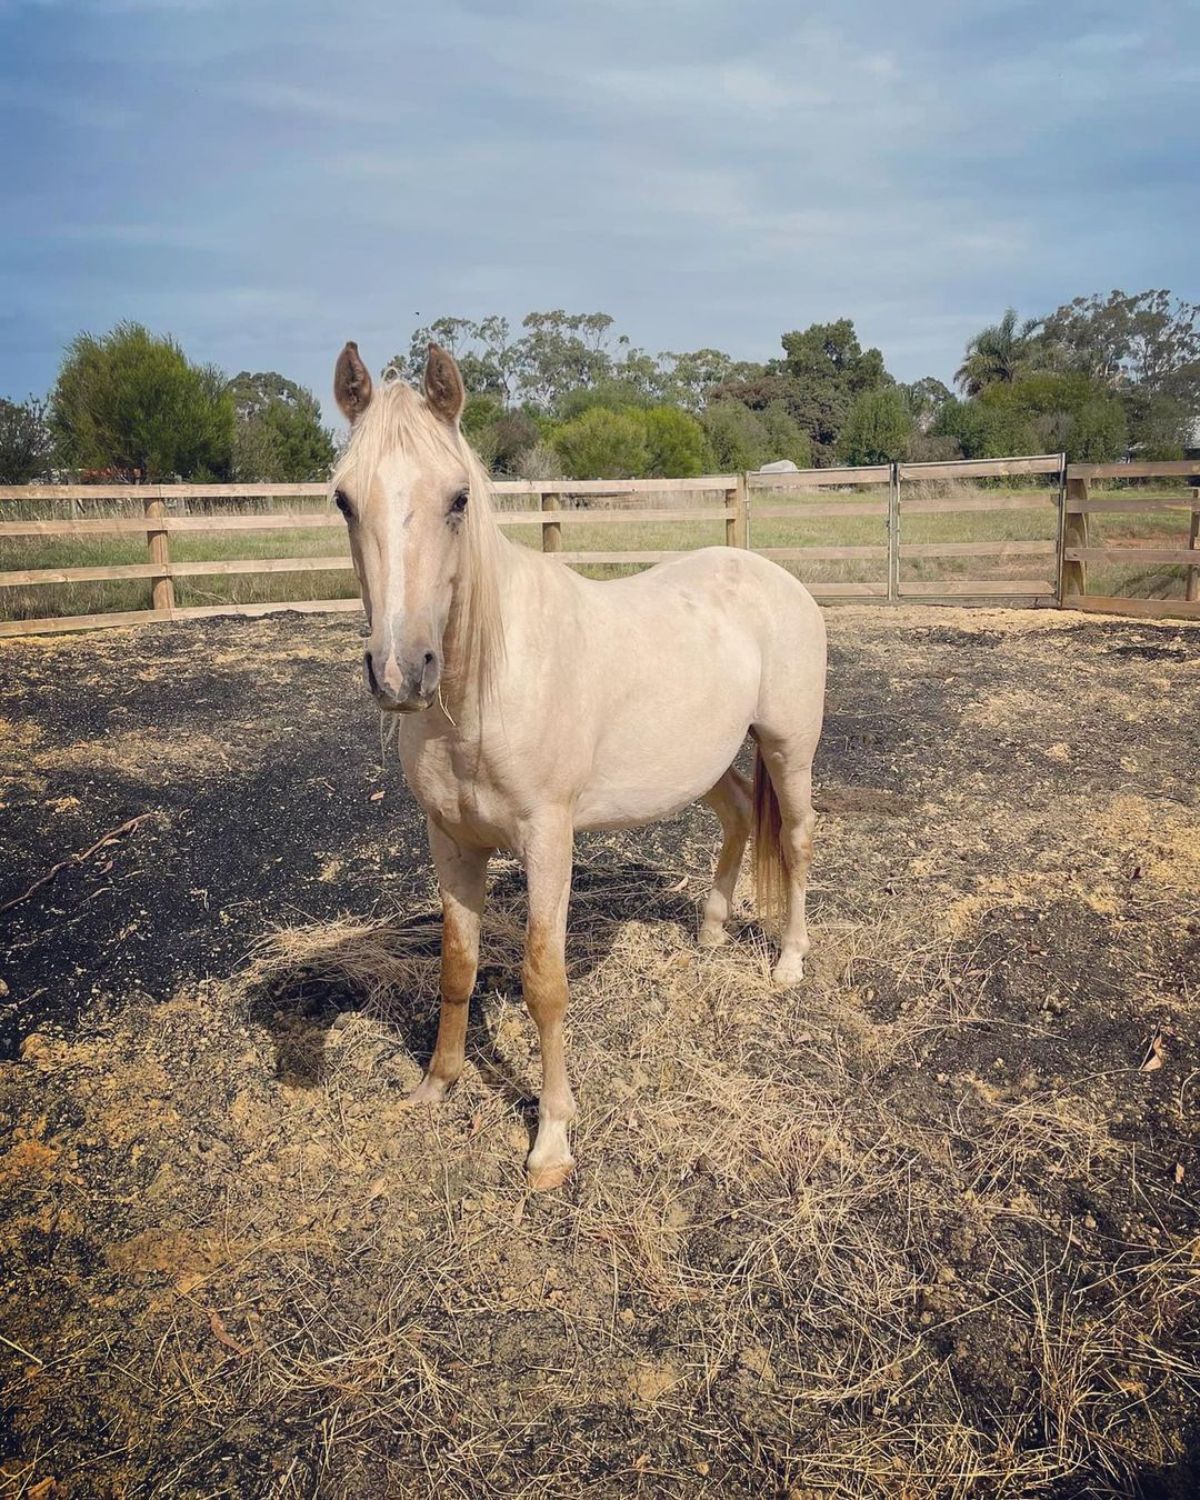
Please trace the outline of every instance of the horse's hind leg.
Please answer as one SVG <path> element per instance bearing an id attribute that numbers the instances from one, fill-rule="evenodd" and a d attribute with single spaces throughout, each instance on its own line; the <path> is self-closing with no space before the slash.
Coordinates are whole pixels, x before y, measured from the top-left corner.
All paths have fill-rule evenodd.
<path id="1" fill-rule="evenodd" d="M 815 821 L 812 803 L 812 746 L 772 738 L 758 730 L 759 745 L 780 810 L 780 851 L 784 867 L 787 903 L 780 941 L 782 951 L 771 976 L 776 984 L 786 986 L 801 982 L 804 972 L 804 960 L 810 946 L 806 923 L 806 885 L 813 852 L 812 836 Z"/>
<path id="2" fill-rule="evenodd" d="M 705 905 L 699 940 L 701 947 L 716 947 L 728 941 L 726 923 L 730 917 L 736 884 L 740 872 L 750 824 L 751 799 L 749 782 L 732 766 L 703 798 L 716 814 L 722 826 L 723 840 L 714 875 L 713 886 Z"/>

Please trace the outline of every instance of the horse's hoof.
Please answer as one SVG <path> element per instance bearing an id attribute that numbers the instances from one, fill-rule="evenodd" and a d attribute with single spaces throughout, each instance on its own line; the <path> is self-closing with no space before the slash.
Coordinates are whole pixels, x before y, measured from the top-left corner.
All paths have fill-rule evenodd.
<path id="1" fill-rule="evenodd" d="M 408 1106 L 435 1105 L 443 1103 L 450 1085 L 427 1074 L 408 1096 L 405 1102 Z"/>
<path id="2" fill-rule="evenodd" d="M 800 984 L 804 978 L 804 962 L 802 958 L 779 961 L 772 973 L 772 984 L 778 988 L 789 988 Z"/>
<path id="3" fill-rule="evenodd" d="M 720 927 L 702 927 L 698 939 L 698 946 L 705 949 L 714 949 L 725 945 L 730 942 L 730 933 L 722 926 Z"/>
<path id="4" fill-rule="evenodd" d="M 571 1176 L 575 1165 L 573 1159 L 565 1162 L 536 1168 L 532 1167 L 528 1168 L 528 1185 L 531 1192 L 543 1192 L 555 1190 L 563 1186 Z"/>

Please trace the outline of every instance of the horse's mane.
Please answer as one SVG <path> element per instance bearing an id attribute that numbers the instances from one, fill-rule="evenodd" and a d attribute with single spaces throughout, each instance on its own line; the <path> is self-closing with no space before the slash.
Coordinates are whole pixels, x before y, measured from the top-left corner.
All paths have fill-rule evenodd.
<path id="1" fill-rule="evenodd" d="M 505 542 L 494 520 L 491 483 L 486 470 L 459 430 L 433 415 L 421 394 L 399 379 L 391 379 L 376 390 L 335 467 L 331 486 L 362 490 L 387 456 L 398 451 L 417 464 L 442 463 L 449 459 L 463 465 L 467 471 L 470 495 L 463 532 L 464 556 L 449 651 L 449 665 L 454 682 L 469 690 L 471 682 L 477 683 L 481 701 L 488 697 L 495 685 L 504 654 L 504 636 L 498 584 L 498 552 Z"/>

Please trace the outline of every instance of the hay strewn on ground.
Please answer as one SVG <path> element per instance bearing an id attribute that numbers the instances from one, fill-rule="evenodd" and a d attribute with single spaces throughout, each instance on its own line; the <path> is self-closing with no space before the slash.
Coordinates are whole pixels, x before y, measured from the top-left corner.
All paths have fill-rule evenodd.
<path id="1" fill-rule="evenodd" d="M 728 949 L 700 953 L 693 942 L 714 836 L 700 814 L 657 834 L 588 840 L 581 849 L 571 928 L 570 1057 L 582 1111 L 575 1141 L 581 1172 L 564 1194 L 528 1197 L 523 1174 L 538 1074 L 535 1035 L 519 1004 L 520 882 L 514 866 L 497 863 L 465 1077 L 440 1113 L 405 1109 L 434 1031 L 437 931 L 427 883 L 365 913 L 263 922 L 243 962 L 174 983 L 168 995 L 108 993 L 70 1025 L 48 1019 L 0 1071 L 4 1267 L 0 1351 L 10 1425 L 1 1481 L 13 1495 L 734 1495 L 947 1497 L 1112 1494 L 1189 1494 L 1196 1475 L 1200 1260 L 1194 1192 L 1200 891 L 1197 886 L 1195 701 L 1200 631 L 1004 630 L 1003 619 L 926 613 L 908 624 L 835 614 L 832 707 L 822 772 L 812 971 L 804 988 L 780 995 L 768 988 L 766 938 L 747 920 Z M 70 886 L 40 912 L 48 930 L 90 893 Z M 223 777 L 218 757 L 191 770 L 180 755 L 161 774 Z M 133 846 L 104 880 L 136 875 Z M 1029 697 L 1057 706 L 1052 738 Z M 305 901 L 330 887 L 316 861 Z M 339 783 L 318 736 L 307 751 Z M 328 626 L 303 640 L 347 646 Z M 45 806 L 64 793 L 46 766 Z"/>

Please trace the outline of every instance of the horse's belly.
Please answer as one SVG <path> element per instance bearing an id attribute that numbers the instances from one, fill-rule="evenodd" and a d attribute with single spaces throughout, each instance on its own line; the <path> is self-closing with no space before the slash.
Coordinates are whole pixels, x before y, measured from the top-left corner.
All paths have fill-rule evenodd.
<path id="1" fill-rule="evenodd" d="M 590 779 L 577 800 L 574 821 L 578 831 L 596 831 L 634 826 L 671 816 L 707 793 L 730 766 L 745 738 L 749 720 L 744 718 L 731 718 L 727 723 L 673 736 L 644 736 L 631 755 L 614 746 L 604 747 L 597 756 Z"/>

